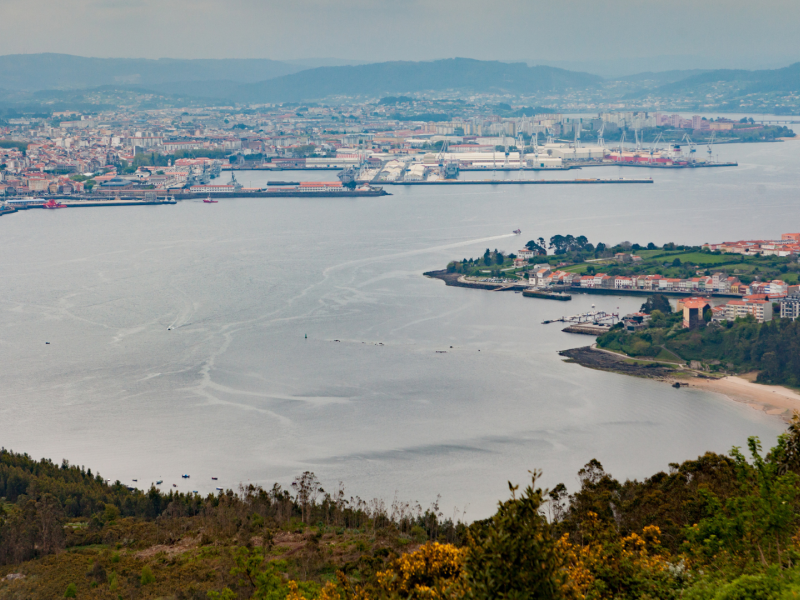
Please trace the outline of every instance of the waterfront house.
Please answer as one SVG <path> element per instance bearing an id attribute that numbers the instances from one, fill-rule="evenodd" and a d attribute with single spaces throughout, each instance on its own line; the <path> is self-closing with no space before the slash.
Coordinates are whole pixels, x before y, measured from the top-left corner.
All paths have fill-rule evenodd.
<path id="1" fill-rule="evenodd" d="M 633 280 L 628 277 L 617 276 L 614 281 L 614 285 L 615 289 L 622 289 L 627 290 L 633 288 Z"/>

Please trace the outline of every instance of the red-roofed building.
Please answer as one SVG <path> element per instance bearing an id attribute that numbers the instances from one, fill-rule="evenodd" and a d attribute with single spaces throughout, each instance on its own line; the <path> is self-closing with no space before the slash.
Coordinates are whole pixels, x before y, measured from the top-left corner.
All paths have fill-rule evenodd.
<path id="1" fill-rule="evenodd" d="M 709 301 L 705 298 L 695 297 L 691 297 L 677 301 L 677 310 L 683 310 L 683 328 L 695 329 L 705 322 L 704 317 L 705 312 L 711 308 Z"/>

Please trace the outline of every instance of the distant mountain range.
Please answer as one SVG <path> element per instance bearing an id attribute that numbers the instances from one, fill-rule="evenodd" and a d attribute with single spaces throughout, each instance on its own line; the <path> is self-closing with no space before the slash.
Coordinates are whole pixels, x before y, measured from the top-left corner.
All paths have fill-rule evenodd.
<path id="1" fill-rule="evenodd" d="M 458 58 L 420 62 L 400 61 L 360 64 L 334 58 L 281 61 L 262 59 L 101 59 L 59 54 L 0 55 L 0 102 L 6 106 L 46 104 L 47 100 L 71 103 L 92 103 L 91 90 L 101 90 L 107 100 L 119 89 L 120 97 L 154 92 L 173 105 L 177 103 L 273 103 L 318 100 L 339 96 L 378 98 L 382 96 L 449 91 L 484 94 L 489 93 L 525 96 L 547 93 L 565 95 L 571 91 L 589 92 L 604 101 L 615 99 L 699 97 L 713 90 L 733 99 L 753 93 L 800 91 L 800 62 L 785 68 L 765 70 L 676 70 L 640 73 L 614 79 L 604 79 L 598 75 L 548 66 Z"/>
<path id="2" fill-rule="evenodd" d="M 426 62 L 397 61 L 354 66 L 324 67 L 307 70 L 238 88 L 237 94 L 243 101 L 258 102 L 294 101 L 340 95 L 361 95 L 378 96 L 391 94 L 449 90 L 527 94 L 546 91 L 561 92 L 574 88 L 583 88 L 600 84 L 603 80 L 599 76 L 542 66 L 530 67 L 523 63 L 512 63 L 456 58 Z"/>
<path id="3" fill-rule="evenodd" d="M 241 83 L 250 83 L 298 72 L 307 67 L 266 59 L 199 59 L 195 60 L 173 59 L 139 59 L 91 58 L 62 54 L 45 53 L 41 54 L 21 54 L 0 56 L 0 87 L 7 90 L 34 91 L 48 89 L 70 89 L 112 85 L 132 84 L 146 86 L 164 83 L 215 80 L 229 80 Z"/>
<path id="4" fill-rule="evenodd" d="M 306 69 L 300 65 L 262 59 L 191 60 L 99 59 L 57 54 L 0 56 L 0 89 L 31 92 L 49 89 L 76 89 L 112 85 L 139 85 L 146 89 L 168 94 L 188 95 L 242 102 L 278 102 L 308 100 L 340 95 L 379 95 L 428 91 L 454 90 L 527 94 L 542 91 L 562 92 L 568 89 L 595 86 L 603 81 L 599 76 L 542 66 L 529 67 L 523 63 L 509 63 L 458 58 L 425 62 L 400 61 L 359 65 L 328 66 Z"/>
<path id="5" fill-rule="evenodd" d="M 727 69 L 706 71 L 661 86 L 653 90 L 654 94 L 666 95 L 680 93 L 700 92 L 709 86 L 721 83 L 729 84 L 736 87 L 742 94 L 799 91 L 800 87 L 800 61 L 785 68 L 764 70 L 731 70 Z"/>

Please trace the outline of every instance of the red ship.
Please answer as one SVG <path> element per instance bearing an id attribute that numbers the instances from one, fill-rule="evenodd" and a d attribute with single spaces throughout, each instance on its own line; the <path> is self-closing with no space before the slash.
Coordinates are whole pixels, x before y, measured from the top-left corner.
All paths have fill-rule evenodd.
<path id="1" fill-rule="evenodd" d="M 53 199 L 49 200 L 49 201 L 42 205 L 44 209 L 45 208 L 48 209 L 65 208 L 68 206 L 62 203 L 58 202 L 57 202 Z"/>
<path id="2" fill-rule="evenodd" d="M 208 198 L 204 199 L 203 200 L 204 203 L 218 203 L 218 201 L 216 200 L 212 200 L 210 196 Z"/>

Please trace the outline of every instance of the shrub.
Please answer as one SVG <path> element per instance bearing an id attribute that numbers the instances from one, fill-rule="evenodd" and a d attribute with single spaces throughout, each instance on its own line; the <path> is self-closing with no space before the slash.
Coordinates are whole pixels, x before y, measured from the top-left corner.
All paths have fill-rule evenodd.
<path id="1" fill-rule="evenodd" d="M 150 567 L 146 565 L 142 568 L 141 577 L 140 581 L 142 585 L 148 585 L 154 583 L 156 580 L 154 575 Z"/>

